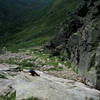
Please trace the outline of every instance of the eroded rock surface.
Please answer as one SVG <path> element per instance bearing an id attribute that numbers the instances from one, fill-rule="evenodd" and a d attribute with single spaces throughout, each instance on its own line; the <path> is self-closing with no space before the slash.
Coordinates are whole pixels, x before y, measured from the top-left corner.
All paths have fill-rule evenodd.
<path id="1" fill-rule="evenodd" d="M 62 28 L 52 42 L 46 47 L 53 50 L 54 55 L 58 55 L 59 54 L 63 56 L 67 59 L 69 59 L 72 65 L 73 67 L 74 65 L 75 70 L 77 70 L 83 81 L 87 84 L 98 89 L 100 89 L 100 0 L 84 0 L 84 1 L 76 11 L 77 12 L 71 13 L 70 13 L 67 19 L 64 23 Z"/>
<path id="2" fill-rule="evenodd" d="M 90 98 L 93 98 L 95 100 L 100 100 L 100 92 L 94 89 L 88 87 L 82 83 L 73 81 L 74 80 L 69 80 L 55 77 L 50 75 L 48 75 L 42 72 L 37 71 L 40 75 L 40 77 L 33 77 L 28 74 L 22 72 L 18 75 L 16 76 L 14 82 L 16 83 L 12 86 L 16 89 L 16 94 L 17 100 L 20 100 L 24 98 L 33 97 L 31 96 L 39 98 L 42 100 L 90 100 Z"/>
<path id="3" fill-rule="evenodd" d="M 0 79 L 0 97 L 5 98 L 5 99 L 10 98 L 12 94 L 15 94 L 15 90 L 16 89 L 12 88 L 13 81 L 12 80 L 4 79 Z M 2 99 L 0 98 L 2 100 L 4 99 Z"/>
<path id="4" fill-rule="evenodd" d="M 16 100 L 20 100 L 25 99 L 32 97 L 34 97 L 38 98 L 42 100 L 90 100 L 91 98 L 95 100 L 100 100 L 100 91 L 91 88 L 83 84 L 83 83 L 72 80 L 65 79 L 54 77 L 56 76 L 49 75 L 40 71 L 36 71 L 40 76 L 41 77 L 36 76 L 32 76 L 28 73 L 20 72 L 14 72 L 14 70 L 6 71 L 11 68 L 10 66 L 5 64 L 6 65 L 2 64 L 0 65 L 1 67 L 2 65 L 1 70 L 3 66 L 3 70 L 6 69 L 3 72 L 7 73 L 3 75 L 6 75 L 7 79 L 0 78 L 0 97 L 4 97 L 4 99 L 2 100 L 5 100 L 5 95 L 7 99 L 8 98 L 13 94 L 14 94 L 16 90 Z M 17 73 L 14 75 L 12 75 L 8 73 Z M 13 64 L 12 66 L 14 66 Z M 16 70 L 16 67 L 15 68 Z"/>
<path id="5" fill-rule="evenodd" d="M 20 60 L 21 59 L 22 60 L 26 59 L 30 59 L 34 57 L 32 56 L 27 55 L 27 52 L 23 52 L 15 53 L 7 52 L 3 54 L 0 54 L 0 60 L 4 60 L 3 61 L 11 59 Z"/>
<path id="6" fill-rule="evenodd" d="M 19 66 L 17 65 L 8 64 L 2 63 L 4 64 L 0 64 L 0 71 L 8 71 L 13 70 L 19 68 Z"/>

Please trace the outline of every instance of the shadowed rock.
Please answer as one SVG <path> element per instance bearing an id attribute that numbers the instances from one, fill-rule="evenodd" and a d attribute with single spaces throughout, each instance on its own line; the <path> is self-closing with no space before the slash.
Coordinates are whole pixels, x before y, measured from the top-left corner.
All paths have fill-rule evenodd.
<path id="1" fill-rule="evenodd" d="M 100 90 L 100 0 L 84 0 L 83 4 L 81 4 L 79 8 L 74 13 L 70 13 L 66 21 L 65 21 L 63 26 L 59 33 L 57 35 L 48 46 L 48 48 L 52 50 L 53 53 L 54 51 L 60 54 L 63 54 L 65 58 L 65 59 L 69 59 L 72 65 L 73 67 L 74 65 L 75 70 L 77 70 L 79 74 L 82 78 L 83 81 L 87 84 Z"/>

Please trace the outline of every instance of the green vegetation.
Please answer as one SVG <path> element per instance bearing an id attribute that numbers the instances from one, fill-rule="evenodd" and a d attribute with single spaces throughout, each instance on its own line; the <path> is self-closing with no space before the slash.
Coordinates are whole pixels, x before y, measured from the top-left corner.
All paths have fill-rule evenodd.
<path id="1" fill-rule="evenodd" d="M 68 68 L 72 68 L 71 64 L 68 60 L 66 64 L 68 67 Z"/>
<path id="2" fill-rule="evenodd" d="M 95 100 L 95 99 L 91 97 L 91 98 L 86 97 L 86 100 Z"/>
<path id="3" fill-rule="evenodd" d="M 4 62 L 4 61 L 0 59 L 0 64 Z"/>
<path id="4" fill-rule="evenodd" d="M 31 12 L 32 14 L 34 10 L 35 11 L 41 8 L 42 7 L 43 7 L 48 4 L 49 1 L 50 3 L 50 0 L 11 0 L 7 1 L 9 0 L 3 0 L 5 1 L 0 0 L 0 34 L 4 34 L 5 32 L 5 34 L 14 33 L 21 31 L 24 27 L 25 26 L 27 25 L 30 18 Z"/>
<path id="5" fill-rule="evenodd" d="M 70 62 L 70 61 L 67 60 L 65 64 L 68 68 L 71 68 L 74 72 L 78 74 L 78 68 L 73 67 Z"/>
<path id="6" fill-rule="evenodd" d="M 89 100 L 95 100 L 95 99 L 91 97 Z"/>
<path id="7" fill-rule="evenodd" d="M 35 69 L 35 64 L 33 63 L 34 61 L 34 59 L 25 59 L 21 61 L 21 59 L 17 60 L 13 58 L 10 58 L 10 59 L 3 61 L 0 62 L 2 63 L 15 64 L 20 66 L 20 70 L 22 70 L 26 68 L 29 68 L 30 66 L 30 69 Z"/>
<path id="8" fill-rule="evenodd" d="M 49 51 L 45 51 L 44 49 L 30 49 L 24 53 L 28 56 L 33 56 L 32 58 L 24 59 L 17 58 L 19 59 L 13 58 L 8 58 L 10 59 L 3 61 L 4 60 L 0 60 L 0 63 L 2 63 L 15 64 L 20 66 L 20 70 L 27 69 L 33 69 L 33 70 L 37 69 L 37 67 L 38 65 L 41 69 L 42 67 L 44 71 L 63 71 L 63 68 L 66 67 L 70 69 L 71 68 L 74 72 L 78 73 L 77 67 L 76 69 L 73 67 L 72 66 L 70 62 L 71 61 L 65 60 L 61 57 L 63 56 L 52 56 Z M 46 68 L 43 68 L 44 66 Z"/>
<path id="9" fill-rule="evenodd" d="M 9 98 L 9 95 L 8 97 L 9 93 L 5 96 L 0 96 L 0 100 L 16 100 L 16 92 L 15 92 L 11 94 Z"/>
<path id="10" fill-rule="evenodd" d="M 34 50 L 30 50 L 28 54 L 29 55 L 31 55 L 33 52 L 34 56 L 34 58 L 30 61 L 37 62 L 34 66 L 42 66 L 40 67 L 46 66 L 51 66 L 51 68 L 46 67 L 48 68 L 44 69 L 44 71 L 62 71 L 63 70 L 63 66 L 68 67 L 66 68 L 71 68 L 74 72 L 78 73 L 78 69 L 77 71 L 76 69 L 72 67 L 70 62 L 66 60 L 64 60 L 63 62 L 62 57 L 56 56 L 51 56 L 50 52 L 45 51 L 43 50 L 44 51 Z"/>
<path id="11" fill-rule="evenodd" d="M 42 60 L 38 61 L 38 63 L 39 65 L 44 66 L 44 65 L 47 66 L 53 66 L 50 68 L 45 69 L 45 71 L 56 71 L 54 70 L 58 71 L 62 71 L 63 69 L 63 67 L 59 66 L 60 61 L 59 63 L 60 59 L 59 57 L 50 57 L 50 54 L 44 51 L 43 52 L 35 51 L 34 54 L 37 59 L 40 58 Z"/>
<path id="12" fill-rule="evenodd" d="M 34 59 L 31 63 L 30 61 L 29 63 L 30 59 L 26 60 L 25 60 L 17 64 L 19 65 L 21 70 L 25 69 L 29 69 L 29 68 L 34 70 L 36 67 L 34 63 L 33 64 Z"/>
<path id="13" fill-rule="evenodd" d="M 46 42 L 50 41 L 53 37 L 59 30 L 61 26 L 61 23 L 65 22 L 64 21 L 68 16 L 67 17 L 69 11 L 70 12 L 74 12 L 74 11 L 83 0 L 53 0 L 49 5 L 45 7 L 38 11 L 34 12 L 33 13 L 33 14 L 29 16 L 31 17 L 27 17 L 26 16 L 27 20 L 28 21 L 24 22 L 24 26 L 22 30 L 23 31 L 13 32 L 13 34 L 5 34 L 5 36 L 0 38 L 1 42 L 0 42 L 2 45 L 0 46 L 5 46 L 10 50 L 14 51 L 15 49 L 22 48 L 26 48 L 35 46 L 44 44 Z M 21 21 L 16 21 L 19 22 Z"/>
<path id="14" fill-rule="evenodd" d="M 82 33 L 80 31 L 76 31 L 78 32 L 74 33 L 74 35 L 78 35 Z"/>
<path id="15" fill-rule="evenodd" d="M 22 99 L 25 100 L 40 100 L 40 99 L 32 97 L 27 99 Z"/>
<path id="16" fill-rule="evenodd" d="M 78 74 L 78 68 L 74 69 L 76 68 L 72 67 L 72 70 L 76 73 Z"/>
<path id="17" fill-rule="evenodd" d="M 0 74 L 0 78 L 7 79 L 4 75 Z"/>
<path id="18" fill-rule="evenodd" d="M 0 63 L 2 63 L 15 64 L 20 66 L 20 70 L 27 69 L 32 69 L 34 70 L 38 67 L 36 66 L 40 66 L 42 68 L 44 66 L 49 66 L 49 69 L 48 67 L 44 68 L 44 71 L 62 71 L 64 67 L 64 66 L 68 68 L 71 68 L 74 72 L 78 73 L 78 70 L 73 67 L 72 66 L 70 62 L 71 61 L 66 60 L 62 60 L 62 57 L 60 56 L 52 56 L 50 53 L 50 52 L 44 50 L 43 48 L 43 50 L 39 49 L 41 50 L 37 49 L 28 49 L 30 50 L 26 51 L 26 55 L 30 56 L 34 56 L 32 58 L 24 59 L 8 58 L 10 59 L 3 61 L 4 60 L 0 60 Z"/>

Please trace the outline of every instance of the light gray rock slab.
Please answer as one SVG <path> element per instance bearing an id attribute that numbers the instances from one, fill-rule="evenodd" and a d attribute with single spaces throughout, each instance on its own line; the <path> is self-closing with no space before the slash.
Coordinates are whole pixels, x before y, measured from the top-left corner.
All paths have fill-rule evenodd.
<path id="1" fill-rule="evenodd" d="M 0 71 L 5 71 L 15 69 L 19 67 L 18 65 L 13 65 L 7 64 L 3 63 L 5 64 L 0 64 Z"/>
<path id="2" fill-rule="evenodd" d="M 4 97 L 7 96 L 5 97 L 10 97 L 12 93 L 16 92 L 15 91 L 14 87 L 13 89 L 12 87 L 12 83 L 13 85 L 12 80 L 2 79 L 0 79 L 0 96 Z"/>
<path id="3" fill-rule="evenodd" d="M 100 91 L 96 90 L 97 89 L 90 88 L 82 83 L 73 81 L 74 80 L 69 80 L 55 77 L 50 75 L 44 74 L 46 73 L 40 72 L 38 70 L 38 72 L 40 75 L 40 77 L 35 77 L 31 76 L 28 74 L 22 72 L 20 73 L 16 76 L 14 82 L 16 83 L 12 86 L 16 89 L 16 100 L 20 100 L 24 98 L 33 97 L 31 96 L 39 98 L 43 100 L 90 100 L 90 98 L 93 98 L 95 100 L 100 100 Z"/>

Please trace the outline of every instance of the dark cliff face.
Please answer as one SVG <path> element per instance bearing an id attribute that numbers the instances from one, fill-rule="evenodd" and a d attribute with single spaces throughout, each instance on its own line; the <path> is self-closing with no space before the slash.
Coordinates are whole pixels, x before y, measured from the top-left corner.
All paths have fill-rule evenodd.
<path id="1" fill-rule="evenodd" d="M 77 12 L 71 13 L 69 14 L 67 19 L 64 23 L 62 28 L 58 34 L 56 36 L 51 42 L 48 47 L 54 51 L 56 55 L 57 54 L 60 54 L 64 56 L 65 58 L 69 59 L 72 65 L 78 72 L 78 73 L 82 78 L 85 83 L 89 85 L 98 89 L 100 89 L 100 0 L 85 0 L 76 11 Z"/>

